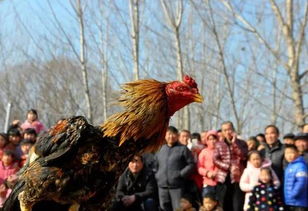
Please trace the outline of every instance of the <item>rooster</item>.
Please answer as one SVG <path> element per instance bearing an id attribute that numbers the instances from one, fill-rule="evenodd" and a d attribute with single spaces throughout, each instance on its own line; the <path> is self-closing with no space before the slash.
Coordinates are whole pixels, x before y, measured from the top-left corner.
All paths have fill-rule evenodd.
<path id="1" fill-rule="evenodd" d="M 69 211 L 86 210 L 107 210 L 113 197 L 114 187 L 119 177 L 123 172 L 134 154 L 148 152 L 157 150 L 164 143 L 164 137 L 170 118 L 176 111 L 193 102 L 202 102 L 203 98 L 199 93 L 196 82 L 190 76 L 185 76 L 182 81 L 174 81 L 167 83 L 151 80 L 140 80 L 124 84 L 119 101 L 120 105 L 124 107 L 124 111 L 113 115 L 101 126 L 95 127 L 89 124 L 84 117 L 79 116 L 61 120 L 44 135 L 40 137 L 38 141 L 34 146 L 25 167 L 19 173 L 19 179 L 12 192 L 5 204 L 3 210 L 8 211 L 14 210 L 18 199 L 20 210 L 27 211 L 34 209 L 36 204 L 41 201 L 51 201 L 61 204 L 69 204 Z"/>

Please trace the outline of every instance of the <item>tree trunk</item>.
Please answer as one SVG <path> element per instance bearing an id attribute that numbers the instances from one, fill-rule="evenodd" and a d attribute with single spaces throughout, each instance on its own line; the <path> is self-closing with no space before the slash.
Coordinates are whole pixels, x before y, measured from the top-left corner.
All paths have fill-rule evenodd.
<path id="1" fill-rule="evenodd" d="M 183 66 L 183 61 L 181 45 L 180 34 L 180 26 L 182 21 L 183 9 L 183 2 L 182 0 L 178 1 L 177 10 L 176 14 L 172 15 L 168 8 L 167 4 L 165 0 L 161 0 L 161 4 L 163 8 L 166 19 L 169 26 L 173 31 L 174 35 L 174 46 L 176 50 L 176 60 L 177 68 L 176 70 L 177 74 L 177 78 L 178 80 L 182 80 L 184 75 Z M 190 114 L 188 106 L 187 106 L 180 110 L 177 114 L 178 117 L 177 122 L 177 127 L 180 129 L 185 129 L 189 130 L 190 128 Z"/>
<path id="2" fill-rule="evenodd" d="M 139 0 L 130 0 L 130 6 L 131 26 L 131 35 L 132 41 L 133 65 L 133 71 L 134 79 L 137 80 L 139 79 L 139 21 L 140 23 L 139 14 Z"/>
<path id="3" fill-rule="evenodd" d="M 303 101 L 302 92 L 302 87 L 300 86 L 300 82 L 299 78 L 298 71 L 294 70 L 291 73 L 291 81 L 292 93 L 292 97 L 294 101 L 295 109 L 295 120 L 296 124 L 299 129 L 305 124 L 305 117 Z"/>
<path id="4" fill-rule="evenodd" d="M 81 0 L 77 0 L 77 5 L 78 17 L 80 33 L 80 63 L 82 72 L 84 89 L 85 98 L 86 102 L 87 112 L 87 117 L 91 123 L 93 122 L 92 109 L 90 94 L 88 82 L 88 76 L 86 64 L 85 53 L 85 49 L 86 45 L 85 42 L 84 29 L 83 12 L 81 6 Z"/>

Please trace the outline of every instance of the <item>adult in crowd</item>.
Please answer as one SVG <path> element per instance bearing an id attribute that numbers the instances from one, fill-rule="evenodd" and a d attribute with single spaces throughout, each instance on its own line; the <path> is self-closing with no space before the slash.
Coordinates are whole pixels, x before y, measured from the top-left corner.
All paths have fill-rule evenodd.
<path id="1" fill-rule="evenodd" d="M 308 166 L 308 133 L 299 133 L 295 136 L 294 141 L 295 139 L 295 146 L 296 146 L 298 150 L 300 155 L 304 157 L 304 159 Z"/>
<path id="2" fill-rule="evenodd" d="M 175 127 L 169 126 L 167 130 L 165 138 L 166 142 L 157 153 L 155 157 L 156 159 L 157 171 L 155 175 L 158 187 L 158 192 L 159 198 L 160 208 L 165 211 L 173 211 L 179 208 L 180 203 L 180 199 L 182 195 L 182 191 L 185 185 L 186 180 L 191 173 L 194 169 L 194 160 L 192 154 L 187 147 L 179 143 L 178 140 L 179 136 L 178 131 Z"/>
<path id="3" fill-rule="evenodd" d="M 294 145 L 294 141 L 295 135 L 292 133 L 288 133 L 284 135 L 283 138 L 283 142 L 286 146 L 286 144 L 290 145 Z"/>
<path id="4" fill-rule="evenodd" d="M 217 179 L 215 179 L 224 185 L 218 186 L 217 193 L 221 194 L 220 198 L 224 198 L 224 210 L 237 211 L 242 210 L 244 202 L 244 193 L 240 190 L 239 184 L 240 178 L 246 165 L 248 149 L 246 142 L 237 138 L 233 124 L 231 121 L 228 121 L 223 123 L 221 127 L 223 139 L 215 144 L 214 161 L 215 165 L 218 167 L 217 176 L 216 174 Z"/>
<path id="5" fill-rule="evenodd" d="M 256 135 L 256 139 L 257 139 L 259 145 L 257 149 L 258 151 L 262 151 L 260 150 L 264 149 L 264 146 L 266 142 L 265 137 L 266 136 L 262 133 L 260 133 Z"/>
<path id="6" fill-rule="evenodd" d="M 181 143 L 183 145 L 187 146 L 189 144 L 191 136 L 191 134 L 189 130 L 184 129 L 180 131 L 178 140 L 180 144 Z"/>
<path id="7" fill-rule="evenodd" d="M 278 138 L 279 138 L 279 129 L 274 125 L 269 125 L 265 128 L 265 132 L 266 144 L 265 143 L 264 148 L 261 152 L 264 157 L 269 159 L 272 163 L 272 167 L 281 182 L 283 181 L 284 158 L 284 147 L 283 145 Z"/>
<path id="8" fill-rule="evenodd" d="M 117 211 L 119 210 L 124 211 L 137 211 L 141 210 L 148 211 L 156 211 L 158 206 L 155 202 L 155 196 L 156 188 L 155 179 L 152 171 L 148 169 L 144 168 L 143 159 L 141 155 L 135 155 L 129 163 L 128 167 L 123 173 L 120 177 L 117 187 L 115 200 L 112 207 L 112 210 Z"/>

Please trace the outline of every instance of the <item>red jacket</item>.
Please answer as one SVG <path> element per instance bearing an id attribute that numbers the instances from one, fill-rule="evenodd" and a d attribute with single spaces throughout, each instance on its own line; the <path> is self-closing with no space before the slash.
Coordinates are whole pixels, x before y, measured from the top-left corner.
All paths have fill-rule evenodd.
<path id="1" fill-rule="evenodd" d="M 224 184 L 227 174 L 230 172 L 231 183 L 237 182 L 238 183 L 245 167 L 246 166 L 246 162 L 248 150 L 247 144 L 243 141 L 238 139 L 233 143 L 228 143 L 224 140 L 222 141 L 218 141 L 215 146 L 214 157 L 214 162 L 217 167 L 218 167 L 218 171 L 216 176 L 216 180 Z"/>

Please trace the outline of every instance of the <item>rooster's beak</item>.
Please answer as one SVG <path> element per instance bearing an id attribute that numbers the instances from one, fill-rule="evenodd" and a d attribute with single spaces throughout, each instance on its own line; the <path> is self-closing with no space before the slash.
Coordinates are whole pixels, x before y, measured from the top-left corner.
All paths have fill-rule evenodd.
<path id="1" fill-rule="evenodd" d="M 203 97 L 199 94 L 195 94 L 193 97 L 193 101 L 195 102 L 202 103 L 203 101 Z"/>

